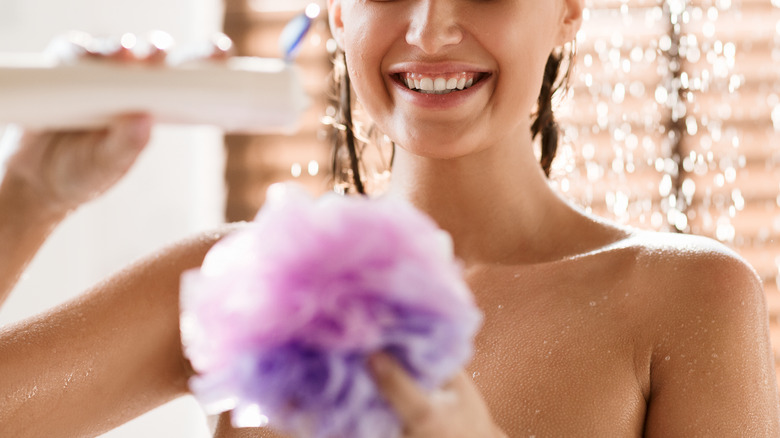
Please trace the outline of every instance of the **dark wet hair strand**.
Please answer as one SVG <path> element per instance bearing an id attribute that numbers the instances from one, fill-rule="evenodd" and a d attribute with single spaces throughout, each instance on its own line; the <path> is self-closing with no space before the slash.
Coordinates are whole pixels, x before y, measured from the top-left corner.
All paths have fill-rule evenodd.
<path id="1" fill-rule="evenodd" d="M 559 132 L 558 125 L 554 118 L 552 98 L 555 92 L 561 87 L 559 83 L 557 87 L 556 82 L 559 74 L 563 59 L 562 53 L 551 53 L 548 58 L 545 68 L 542 87 L 538 99 L 536 117 L 531 127 L 532 137 L 535 138 L 541 134 L 541 154 L 540 163 L 545 174 L 549 178 L 552 162 L 557 152 L 559 137 Z"/>

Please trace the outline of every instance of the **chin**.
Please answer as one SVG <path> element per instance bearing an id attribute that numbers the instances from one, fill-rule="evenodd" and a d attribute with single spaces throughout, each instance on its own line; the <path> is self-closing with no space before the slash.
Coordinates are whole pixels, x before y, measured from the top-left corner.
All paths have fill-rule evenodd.
<path id="1" fill-rule="evenodd" d="M 462 142 L 445 142 L 440 138 L 432 142 L 423 142 L 397 143 L 397 146 L 401 148 L 409 154 L 419 157 L 424 158 L 442 160 L 449 160 L 461 158 L 473 154 L 484 149 L 480 147 L 475 147 L 473 143 L 467 145 Z"/>
<path id="2" fill-rule="evenodd" d="M 402 133 L 395 142 L 397 146 L 403 149 L 408 153 L 420 157 L 443 160 L 460 158 L 481 151 L 484 147 L 478 137 L 472 129 L 467 132 L 449 127 L 438 129 L 425 129 L 421 130 L 409 129 L 407 124 L 407 130 Z"/>

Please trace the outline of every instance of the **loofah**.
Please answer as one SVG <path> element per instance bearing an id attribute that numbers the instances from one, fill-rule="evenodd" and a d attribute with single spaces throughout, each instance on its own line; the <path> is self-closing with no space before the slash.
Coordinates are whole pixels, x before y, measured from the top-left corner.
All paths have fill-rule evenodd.
<path id="1" fill-rule="evenodd" d="M 395 438 L 401 429 L 398 420 L 378 391 L 367 366 L 366 357 L 379 350 L 392 354 L 424 389 L 433 390 L 454 376 L 471 359 L 474 337 L 482 318 L 462 277 L 462 269 L 453 256 L 451 239 L 433 221 L 402 200 L 357 198 L 328 194 L 315 201 L 296 185 L 274 185 L 269 191 L 266 203 L 253 223 L 217 243 L 208 253 L 201 268 L 186 272 L 182 277 L 181 322 L 185 353 L 198 374 L 189 381 L 191 390 L 209 414 L 232 409 L 231 418 L 235 427 L 266 426 L 301 437 L 332 438 Z"/>

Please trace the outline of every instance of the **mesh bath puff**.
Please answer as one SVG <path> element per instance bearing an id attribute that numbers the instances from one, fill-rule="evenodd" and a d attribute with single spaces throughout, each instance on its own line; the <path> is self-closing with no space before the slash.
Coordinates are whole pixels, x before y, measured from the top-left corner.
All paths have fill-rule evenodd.
<path id="1" fill-rule="evenodd" d="M 449 235 L 437 228 L 434 222 L 404 201 L 390 198 L 368 199 L 328 194 L 316 200 L 294 185 L 275 185 L 269 190 L 266 202 L 254 222 L 217 243 L 208 253 L 201 268 L 183 273 L 181 288 L 181 324 L 185 353 L 198 374 L 190 380 L 190 388 L 207 412 L 216 413 L 230 409 L 234 427 L 268 426 L 301 437 L 332 438 L 394 438 L 400 430 L 399 421 L 380 395 L 365 361 L 371 353 L 382 350 L 394 356 L 423 388 L 433 390 L 454 376 L 471 358 L 474 337 L 482 318 L 464 281 L 459 263 L 455 260 Z"/>

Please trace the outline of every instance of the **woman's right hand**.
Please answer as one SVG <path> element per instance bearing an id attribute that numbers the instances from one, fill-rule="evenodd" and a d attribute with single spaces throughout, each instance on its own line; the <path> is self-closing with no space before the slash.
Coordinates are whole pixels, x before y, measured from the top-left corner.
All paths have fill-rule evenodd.
<path id="1" fill-rule="evenodd" d="M 26 193 L 33 197 L 32 201 L 47 212 L 57 215 L 65 214 L 106 191 L 125 175 L 146 145 L 150 137 L 152 121 L 148 115 L 136 114 L 117 117 L 107 129 L 87 131 L 24 132 L 18 140 L 18 148 L 7 162 L 5 178 L 10 178 L 27 189 Z"/>
<path id="2" fill-rule="evenodd" d="M 4 143 L 17 143 L 9 146 L 16 149 L 6 164 L 6 178 L 14 178 L 17 186 L 21 183 L 36 205 L 49 213 L 65 214 L 106 191 L 125 175 L 149 141 L 152 123 L 151 116 L 143 114 L 126 114 L 116 118 L 107 128 L 98 130 L 74 131 L 25 132 L 20 136 L 9 135 Z M 54 40 L 47 50 L 52 55 L 66 62 L 74 62 L 86 58 L 112 62 L 135 64 L 162 65 L 166 63 L 173 40 L 168 34 L 157 31 L 140 40 L 130 33 L 115 40 L 93 38 L 83 33 L 77 33 Z M 227 58 L 232 47 L 231 40 L 222 34 L 216 34 L 210 42 L 180 50 L 177 57 L 179 63 L 193 58 L 222 60 Z"/>
<path id="3" fill-rule="evenodd" d="M 5 178 L 13 183 L 18 195 L 44 212 L 60 217 L 84 203 L 103 193 L 125 175 L 149 141 L 152 123 L 151 117 L 143 114 L 127 114 L 115 118 L 109 126 L 103 129 L 76 131 L 66 131 L 20 132 L 12 127 L 3 140 L 4 146 L 14 150 L 7 161 Z M 142 55 L 137 55 L 129 41 L 137 41 L 134 36 L 124 36 L 122 42 L 92 38 L 85 34 L 73 34 L 69 36 L 55 39 L 47 50 L 49 54 L 65 62 L 77 62 L 81 59 L 87 58 L 113 62 L 158 64 L 165 60 L 165 48 L 150 40 L 149 49 Z"/>

